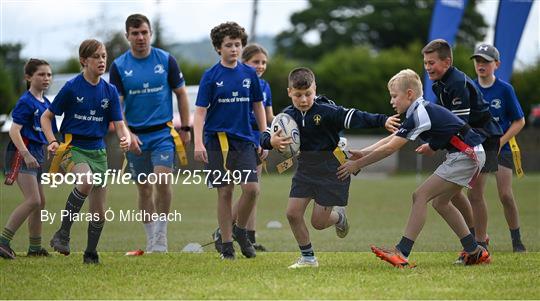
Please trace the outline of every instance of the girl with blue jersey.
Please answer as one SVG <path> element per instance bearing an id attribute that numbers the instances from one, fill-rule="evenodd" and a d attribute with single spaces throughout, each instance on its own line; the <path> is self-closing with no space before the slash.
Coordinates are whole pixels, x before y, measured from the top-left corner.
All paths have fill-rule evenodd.
<path id="1" fill-rule="evenodd" d="M 195 160 L 205 162 L 209 176 L 207 181 L 208 187 L 217 187 L 218 197 L 218 221 L 222 236 L 221 259 L 235 259 L 235 252 L 233 246 L 233 237 L 239 243 L 243 255 L 249 258 L 256 257 L 256 252 L 247 236 L 246 225 L 254 206 L 259 190 L 257 171 L 257 148 L 258 142 L 253 135 L 249 117 L 253 110 L 260 131 L 267 126 L 262 102 L 263 98 L 259 80 L 254 69 L 240 62 L 239 59 L 243 48 L 247 43 L 247 35 L 244 28 L 233 22 L 226 22 L 213 28 L 210 34 L 214 48 L 220 56 L 220 61 L 204 72 L 199 86 L 194 117 Z M 237 224 L 233 226 L 232 195 L 236 184 L 240 185 L 242 190 L 241 202 L 238 206 Z M 231 176 L 236 175 L 237 180 L 231 180 Z"/>
<path id="2" fill-rule="evenodd" d="M 242 50 L 242 62 L 254 68 L 259 78 L 260 85 L 263 92 L 263 103 L 265 111 L 267 125 L 271 124 L 274 117 L 272 105 L 272 96 L 270 86 L 268 82 L 261 78 L 266 70 L 268 58 L 268 54 L 265 48 L 257 44 L 249 44 Z M 246 226 L 248 237 L 256 251 L 266 251 L 266 248 L 262 245 L 256 243 L 256 236 L 255 232 L 256 220 L 256 206 L 254 206 Z M 255 116 L 252 111 L 250 114 L 250 121 L 252 129 L 252 133 L 258 142 L 260 135 Z M 268 155 L 268 150 L 263 150 L 257 162 L 257 174 L 260 179 L 262 172 L 262 163 Z M 217 252 L 221 252 L 221 246 L 222 242 L 219 228 L 212 234 Z M 238 210 L 238 205 L 243 201 L 239 199 L 233 206 L 233 220 L 237 220 Z"/>
<path id="3" fill-rule="evenodd" d="M 104 223 L 104 205 L 106 197 L 106 186 L 104 173 L 107 169 L 107 157 L 105 147 L 104 138 L 108 131 L 109 123 L 113 122 L 122 150 L 127 151 L 130 145 L 130 135 L 123 121 L 117 89 L 100 77 L 105 72 L 107 55 L 104 44 L 94 39 L 90 39 L 82 42 L 79 48 L 79 60 L 83 70 L 81 74 L 68 81 L 58 94 L 50 107 L 41 117 L 42 127 L 49 143 L 48 151 L 56 156 L 51 164 L 51 172 L 55 171 L 57 162 L 61 160 L 71 162 L 66 166 L 72 166 L 68 172 L 74 173 L 81 183 L 76 185 L 67 200 L 65 210 L 68 214 L 62 216 L 62 226 L 54 235 L 50 243 L 54 250 L 65 255 L 69 255 L 70 229 L 86 198 L 90 199 L 89 210 L 92 218 L 88 226 L 88 238 L 87 247 L 84 253 L 83 262 L 92 264 L 99 263 L 99 259 L 96 249 Z M 64 141 L 61 145 L 55 138 L 51 129 L 51 122 L 56 114 L 64 116 L 60 131 L 63 135 Z"/>
<path id="4" fill-rule="evenodd" d="M 40 116 L 50 105 L 49 101 L 44 95 L 44 91 L 48 89 L 52 78 L 52 72 L 48 63 L 40 59 L 30 59 L 24 67 L 25 77 L 28 89 L 18 101 L 12 113 L 13 123 L 9 132 L 11 140 L 7 147 L 5 167 L 6 171 L 6 184 L 11 185 L 15 180 L 24 196 L 24 201 L 13 210 L 0 236 L 0 256 L 7 259 L 15 259 L 15 252 L 10 248 L 10 243 L 15 233 L 26 219 L 28 219 L 30 245 L 28 251 L 28 256 L 49 256 L 48 252 L 41 246 L 41 236 L 42 228 L 40 216 L 40 211 L 45 205 L 45 195 L 39 180 L 45 158 L 43 149 L 47 141 L 41 129 Z M 56 131 L 54 123 L 52 127 Z"/>

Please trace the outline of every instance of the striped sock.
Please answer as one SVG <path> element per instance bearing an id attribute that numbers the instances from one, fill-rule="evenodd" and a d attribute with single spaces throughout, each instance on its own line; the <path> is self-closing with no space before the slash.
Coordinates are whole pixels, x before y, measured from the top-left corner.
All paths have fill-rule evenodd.
<path id="1" fill-rule="evenodd" d="M 42 239 L 41 236 L 37 236 L 35 237 L 29 237 L 29 252 L 35 252 L 40 251 L 42 247 L 41 244 Z"/>
<path id="2" fill-rule="evenodd" d="M 299 246 L 301 253 L 302 257 L 307 260 L 315 260 L 314 251 L 311 243 L 310 243 L 304 246 Z"/>
<path id="3" fill-rule="evenodd" d="M 0 243 L 4 244 L 9 246 L 11 241 L 12 240 L 15 233 L 16 232 L 14 232 L 7 228 L 4 228 L 1 234 L 0 235 Z"/>
<path id="4" fill-rule="evenodd" d="M 61 230 L 69 234 L 73 222 L 72 218 L 74 214 L 79 213 L 82 206 L 87 196 L 79 191 L 75 187 L 68 197 L 65 208 L 65 210 L 69 213 L 68 216 L 64 216 L 62 219 Z"/>

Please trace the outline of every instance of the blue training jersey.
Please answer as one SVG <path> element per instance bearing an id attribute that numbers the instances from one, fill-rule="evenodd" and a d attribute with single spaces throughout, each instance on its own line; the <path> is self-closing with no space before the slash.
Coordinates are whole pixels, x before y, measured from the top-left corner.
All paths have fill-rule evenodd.
<path id="1" fill-rule="evenodd" d="M 457 134 L 465 124 L 463 120 L 444 107 L 427 101 L 420 97 L 409 107 L 406 113 L 406 118 L 395 135 L 413 141 L 419 137 L 424 141 L 428 142 L 430 147 L 434 150 L 445 149 L 451 152 L 459 151 L 449 144 L 451 137 Z M 481 144 L 485 139 L 485 137 L 477 133 L 471 128 L 463 138 L 465 143 L 472 147 Z"/>
<path id="2" fill-rule="evenodd" d="M 116 86 L 120 95 L 123 96 L 123 107 L 127 123 L 131 127 L 140 129 L 166 123 L 173 119 L 172 94 L 172 90 L 183 86 L 185 83 L 182 73 L 175 59 L 169 53 L 158 48 L 152 48 L 150 53 L 147 57 L 140 59 L 133 56 L 130 50 L 115 59 L 110 69 L 110 83 Z"/>
<path id="3" fill-rule="evenodd" d="M 35 98 L 30 91 L 25 91 L 25 93 L 21 96 L 12 112 L 12 118 L 14 123 L 22 126 L 20 133 L 23 138 L 27 138 L 30 144 L 40 147 L 41 147 L 48 142 L 42 130 L 40 120 L 42 114 L 48 109 L 51 104 L 49 100 L 45 97 L 43 97 L 43 102 Z M 53 132 L 57 132 L 56 121 L 55 119 L 51 120 Z"/>
<path id="4" fill-rule="evenodd" d="M 268 107 L 272 107 L 272 97 L 271 93 L 270 86 L 266 80 L 259 78 L 260 85 L 263 92 L 263 105 L 265 108 Z M 256 119 L 253 110 L 250 113 L 250 123 L 252 128 L 252 132 L 256 141 L 260 141 L 260 133 Z"/>
<path id="5" fill-rule="evenodd" d="M 117 91 L 115 87 L 104 80 L 100 78 L 99 83 L 95 86 L 86 81 L 81 73 L 66 83 L 57 95 L 49 108 L 50 111 L 56 115 L 64 115 L 60 131 L 64 134 L 69 133 L 74 135 L 72 145 L 85 149 L 101 149 L 105 147 L 104 138 L 107 133 L 110 121 L 122 121 L 122 115 Z M 83 136 L 79 138 L 76 136 Z"/>
<path id="6" fill-rule="evenodd" d="M 258 142 L 252 134 L 252 127 L 250 123 L 250 112 L 252 112 L 252 102 L 259 102 L 263 100 L 263 96 L 259 80 L 255 71 L 252 67 L 239 62 L 235 68 L 229 68 L 224 66 L 218 62 L 217 64 L 205 71 L 200 83 L 196 102 L 196 106 L 208 108 L 204 128 L 205 138 L 218 132 L 225 132 L 229 135 L 240 140 L 249 141 L 258 145 Z"/>
<path id="7" fill-rule="evenodd" d="M 485 88 L 481 87 L 477 79 L 476 78 L 475 83 L 482 93 L 486 101 L 490 104 L 489 108 L 491 113 L 502 129 L 505 133 L 511 125 L 511 123 L 524 117 L 524 114 L 521 107 L 514 90 L 512 86 L 508 83 L 496 78 L 495 82 L 489 87 Z M 501 152 L 510 152 L 511 150 L 509 144 L 507 143 L 502 147 Z"/>

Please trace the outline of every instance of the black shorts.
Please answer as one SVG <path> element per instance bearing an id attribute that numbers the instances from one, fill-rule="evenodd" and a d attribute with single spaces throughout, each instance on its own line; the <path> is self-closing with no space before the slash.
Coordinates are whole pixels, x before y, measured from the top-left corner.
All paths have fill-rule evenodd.
<path id="1" fill-rule="evenodd" d="M 213 135 L 205 142 L 208 158 L 208 162 L 206 168 L 209 173 L 207 184 L 209 188 L 218 187 L 223 187 L 232 184 L 243 184 L 249 182 L 258 182 L 257 171 L 257 160 L 258 156 L 256 146 L 251 142 L 228 137 L 229 150 L 227 155 L 226 170 L 223 163 L 223 155 L 217 135 Z"/>
<path id="2" fill-rule="evenodd" d="M 500 136 L 493 136 L 486 139 L 482 144 L 483 147 L 486 154 L 486 161 L 483 168 L 482 167 L 481 173 L 490 173 L 498 171 L 498 156 L 500 141 Z"/>
<path id="3" fill-rule="evenodd" d="M 501 152 L 498 157 L 498 164 L 500 165 L 508 168 L 514 170 L 514 167 L 513 156 L 511 152 Z"/>
<path id="4" fill-rule="evenodd" d="M 318 174 L 305 174 L 307 173 L 297 171 L 293 177 L 289 197 L 298 198 L 312 198 L 318 204 L 325 207 L 336 206 L 346 206 L 348 202 L 350 178 L 344 181 L 337 179 L 336 170 L 332 173 Z"/>

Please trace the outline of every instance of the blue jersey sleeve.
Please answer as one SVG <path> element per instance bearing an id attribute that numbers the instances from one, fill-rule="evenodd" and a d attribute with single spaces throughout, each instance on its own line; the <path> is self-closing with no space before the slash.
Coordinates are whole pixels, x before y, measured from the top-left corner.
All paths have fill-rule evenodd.
<path id="1" fill-rule="evenodd" d="M 114 86 L 111 86 L 112 90 L 112 99 L 110 100 L 111 106 L 109 114 L 109 120 L 112 121 L 119 121 L 123 120 L 123 119 L 120 102 L 119 100 L 119 96 Z"/>
<path id="2" fill-rule="evenodd" d="M 346 109 L 340 106 L 337 106 L 337 122 L 339 130 L 346 129 L 357 128 L 368 128 L 383 127 L 388 117 L 382 114 L 375 114 L 357 110 L 353 108 L 349 109 Z"/>
<path id="3" fill-rule="evenodd" d="M 167 76 L 168 83 L 171 89 L 176 89 L 185 85 L 185 81 L 182 73 L 179 67 L 175 58 L 171 55 L 169 55 L 168 62 L 168 78 Z"/>
<path id="4" fill-rule="evenodd" d="M 199 86 L 199 88 L 196 101 L 196 106 L 203 107 L 207 108 L 210 104 L 213 86 L 211 84 L 210 75 L 209 77 L 208 72 L 205 72 L 202 77 Z"/>
<path id="5" fill-rule="evenodd" d="M 116 88 L 119 95 L 121 96 L 125 95 L 125 90 L 119 73 L 117 65 L 113 62 L 110 68 L 109 80 L 110 84 L 114 85 Z"/>
<path id="6" fill-rule="evenodd" d="M 265 84 L 263 90 L 263 95 L 266 107 L 272 107 L 272 96 L 270 87 L 269 83 L 265 81 Z"/>
<path id="7" fill-rule="evenodd" d="M 257 76 L 255 71 L 253 71 L 253 75 L 251 76 L 250 97 L 250 101 L 253 102 L 258 102 L 263 101 L 264 97 L 263 98 L 263 93 L 259 79 Z"/>
<path id="8" fill-rule="evenodd" d="M 508 119 L 512 122 L 520 119 L 524 117 L 524 113 L 523 112 L 520 104 L 515 93 L 514 89 L 510 86 L 507 92 L 507 98 L 506 113 L 508 117 Z"/>
<path id="9" fill-rule="evenodd" d="M 73 98 L 72 91 L 65 85 L 59 92 L 54 99 L 54 100 L 49 108 L 50 111 L 56 115 L 62 115 L 65 111 L 71 99 Z"/>
<path id="10" fill-rule="evenodd" d="M 453 113 L 467 123 L 469 122 L 470 111 L 471 111 L 470 95 L 469 91 L 466 87 L 463 82 L 456 82 L 448 87 L 449 98 L 448 100 L 450 103 L 443 105 L 447 108 Z"/>
<path id="11" fill-rule="evenodd" d="M 33 113 L 32 108 L 27 102 L 22 99 L 20 99 L 13 110 L 12 115 L 13 122 L 19 125 L 30 125 L 30 127 L 33 123 Z"/>

